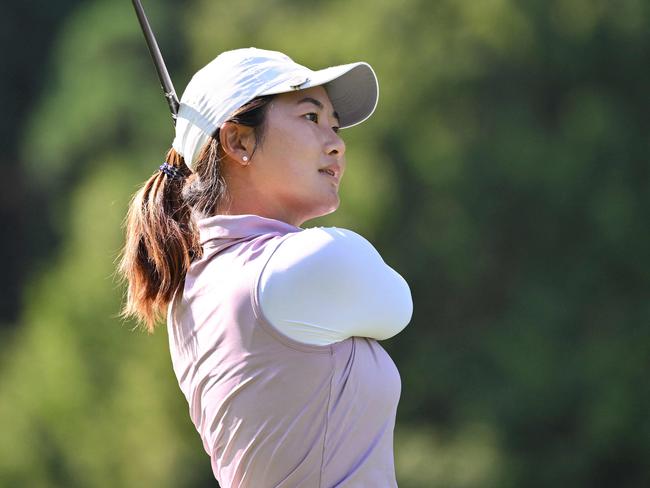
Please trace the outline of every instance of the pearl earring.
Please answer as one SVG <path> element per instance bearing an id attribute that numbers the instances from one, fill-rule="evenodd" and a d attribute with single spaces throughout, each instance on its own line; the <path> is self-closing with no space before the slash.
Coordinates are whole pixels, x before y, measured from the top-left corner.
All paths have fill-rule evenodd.
<path id="1" fill-rule="evenodd" d="M 248 156 L 244 155 L 242 158 L 243 162 L 248 162 L 249 159 Z"/>

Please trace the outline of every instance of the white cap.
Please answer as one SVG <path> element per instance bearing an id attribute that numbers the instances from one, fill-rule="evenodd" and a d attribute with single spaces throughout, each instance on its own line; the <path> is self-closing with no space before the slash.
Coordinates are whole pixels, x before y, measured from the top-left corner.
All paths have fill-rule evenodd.
<path id="1" fill-rule="evenodd" d="M 365 120 L 374 112 L 378 97 L 378 83 L 374 71 L 367 63 L 361 62 L 342 65 L 314 71 L 296 63 L 287 56 L 279 52 L 252 48 L 245 48 L 222 53 L 193 76 L 181 98 L 175 126 L 176 134 L 172 147 L 184 158 L 187 165 L 192 168 L 202 148 L 210 136 L 242 106 L 259 96 L 283 93 L 323 85 L 327 91 L 333 106 L 339 117 L 340 127 L 345 128 L 358 124 Z"/>

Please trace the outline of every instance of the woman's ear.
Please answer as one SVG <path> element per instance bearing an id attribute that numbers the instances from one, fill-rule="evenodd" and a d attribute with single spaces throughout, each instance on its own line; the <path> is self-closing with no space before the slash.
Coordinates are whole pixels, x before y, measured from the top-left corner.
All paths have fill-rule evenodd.
<path id="1" fill-rule="evenodd" d="M 245 166 L 249 164 L 255 145 L 255 136 L 253 128 L 232 122 L 225 122 L 221 127 L 219 133 L 220 144 L 226 156 L 236 162 Z"/>

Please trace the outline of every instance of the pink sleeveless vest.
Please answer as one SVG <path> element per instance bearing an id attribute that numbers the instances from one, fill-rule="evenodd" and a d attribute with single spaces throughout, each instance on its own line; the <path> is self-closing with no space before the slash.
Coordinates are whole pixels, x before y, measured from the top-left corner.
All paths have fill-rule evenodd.
<path id="1" fill-rule="evenodd" d="M 204 255 L 188 271 L 184 289 L 170 306 L 168 318 L 169 345 L 174 370 L 189 405 L 190 416 L 210 457 L 213 473 L 223 488 L 306 487 L 310 488 L 351 487 L 396 488 L 393 458 L 393 432 L 401 385 L 397 369 L 385 350 L 373 339 L 355 337 L 326 346 L 306 345 L 285 336 L 264 318 L 257 297 L 258 280 L 267 261 L 286 236 L 301 229 L 282 222 L 251 215 L 238 216 L 216 216 L 199 222 Z"/>

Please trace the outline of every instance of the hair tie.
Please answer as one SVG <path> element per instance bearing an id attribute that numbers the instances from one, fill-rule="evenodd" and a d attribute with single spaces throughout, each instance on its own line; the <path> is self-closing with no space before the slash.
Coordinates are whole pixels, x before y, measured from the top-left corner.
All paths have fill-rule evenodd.
<path id="1" fill-rule="evenodd" d="M 179 169 L 172 165 L 167 162 L 164 162 L 161 166 L 160 164 L 159 170 L 172 179 L 182 179 L 183 175 L 180 173 Z"/>

